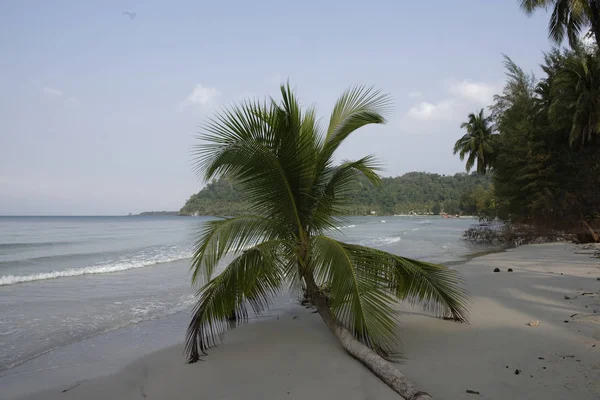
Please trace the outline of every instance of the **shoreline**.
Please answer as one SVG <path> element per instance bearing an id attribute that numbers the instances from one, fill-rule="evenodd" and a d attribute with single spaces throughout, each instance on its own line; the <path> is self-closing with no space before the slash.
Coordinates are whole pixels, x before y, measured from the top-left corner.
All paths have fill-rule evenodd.
<path id="1" fill-rule="evenodd" d="M 600 289 L 600 263 L 572 244 L 554 243 L 523 246 L 474 258 L 453 267 L 461 272 L 472 295 L 471 324 L 458 324 L 428 316 L 419 309 L 403 307 L 399 332 L 403 342 L 403 361 L 398 368 L 421 389 L 440 399 L 477 398 L 465 390 L 479 391 L 484 398 L 565 398 L 594 399 L 600 396 Z M 23 399 L 105 398 L 110 394 L 118 398 L 139 398 L 141 391 L 150 398 L 188 398 L 200 387 L 211 398 L 305 398 L 342 397 L 350 399 L 400 398 L 355 360 L 346 354 L 316 314 L 295 304 L 277 318 L 240 326 L 226 335 L 224 344 L 210 350 L 204 362 L 187 366 L 180 344 L 141 357 L 114 375 L 86 380 L 66 392 L 62 391 L 78 382 L 62 383 L 55 388 L 29 395 Z M 536 328 L 525 324 L 534 320 L 540 321 Z M 492 273 L 494 267 L 501 268 L 501 273 Z"/>
<path id="2" fill-rule="evenodd" d="M 107 329 L 82 338 L 74 342 L 47 349 L 24 360 L 5 368 L 0 368 L 0 386 L 7 377 L 20 374 L 22 369 L 27 370 L 27 366 L 33 362 L 37 363 L 37 359 L 44 358 L 52 353 L 61 352 L 70 347 L 77 347 L 80 343 L 95 342 L 96 338 L 108 335 L 112 335 L 118 331 L 125 331 L 134 329 L 141 324 L 140 328 L 145 326 L 150 323 L 172 317 L 174 318 L 179 314 L 185 314 L 187 319 L 188 310 L 181 310 L 174 313 L 166 315 L 161 317 L 148 319 L 138 322 L 131 322 L 124 325 Z M 445 262 L 441 262 L 441 264 L 453 268 L 464 264 L 476 258 L 495 253 L 505 251 L 506 247 L 471 252 L 466 255 L 462 259 Z M 145 267 L 148 268 L 159 267 L 164 264 L 168 264 L 175 265 L 175 263 L 187 262 L 191 258 L 183 258 L 181 259 L 155 263 Z M 273 312 L 267 312 L 258 317 L 251 318 L 261 320 L 275 318 L 279 315 L 273 314 Z M 36 280 L 28 281 L 21 283 L 26 284 L 36 283 Z M 117 272 L 125 272 L 136 269 L 135 267 Z M 276 312 L 282 309 L 274 308 Z M 65 278 L 73 278 L 69 276 Z M 157 348 L 155 351 L 161 350 Z"/>

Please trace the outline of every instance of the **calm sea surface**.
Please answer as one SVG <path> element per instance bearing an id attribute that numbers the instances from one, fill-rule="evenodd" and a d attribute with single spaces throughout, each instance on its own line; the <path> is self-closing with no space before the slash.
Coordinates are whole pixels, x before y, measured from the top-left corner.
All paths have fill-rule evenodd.
<path id="1" fill-rule="evenodd" d="M 210 217 L 137 217 L 0 217 L 0 376 L 8 374 L 16 366 L 41 355 L 69 345 L 75 349 L 78 342 L 100 335 L 119 338 L 118 329 L 131 329 L 145 321 L 176 317 L 185 320 L 194 301 L 188 268 L 194 241 L 201 227 Z M 340 224 L 340 231 L 331 234 L 345 241 L 374 247 L 411 257 L 440 263 L 458 261 L 481 249 L 470 246 L 460 240 L 462 233 L 475 221 L 471 219 L 443 219 L 436 217 L 353 217 Z M 178 341 L 183 339 L 185 325 L 164 324 L 166 335 Z M 289 304 L 288 298 L 274 305 L 275 310 Z"/>

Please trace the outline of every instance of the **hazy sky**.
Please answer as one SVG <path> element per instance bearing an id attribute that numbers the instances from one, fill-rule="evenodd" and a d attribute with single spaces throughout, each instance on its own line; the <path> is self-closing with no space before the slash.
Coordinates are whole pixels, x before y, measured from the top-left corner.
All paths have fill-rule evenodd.
<path id="1" fill-rule="evenodd" d="M 192 173 L 190 151 L 203 118 L 221 106 L 247 97 L 277 94 L 278 84 L 289 78 L 303 104 L 317 103 L 322 117 L 327 117 L 337 96 L 348 86 L 359 84 L 374 85 L 393 95 L 396 109 L 388 124 L 360 130 L 341 148 L 341 158 L 357 158 L 373 152 L 387 165 L 384 175 L 396 175 L 416 170 L 450 174 L 463 170 L 463 165 L 452 153 L 452 144 L 461 134 L 459 126 L 468 113 L 489 104 L 503 82 L 502 52 L 512 57 L 521 67 L 538 72 L 543 50 L 548 50 L 547 17 L 543 11 L 530 18 L 521 13 L 517 0 L 355 1 L 137 1 L 34 1 L 0 1 L 0 214 L 121 214 L 151 210 L 178 210 L 189 196 L 203 185 Z M 123 11 L 136 13 L 133 19 Z"/>

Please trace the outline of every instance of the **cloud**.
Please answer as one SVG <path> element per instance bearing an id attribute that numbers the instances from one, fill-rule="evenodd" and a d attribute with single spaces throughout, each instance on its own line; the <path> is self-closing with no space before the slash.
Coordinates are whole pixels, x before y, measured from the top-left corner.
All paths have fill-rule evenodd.
<path id="1" fill-rule="evenodd" d="M 460 105 L 459 103 L 452 99 L 447 99 L 436 103 L 433 103 L 425 101 L 417 104 L 409 109 L 406 117 L 419 121 L 447 120 L 452 119 Z"/>
<path id="2" fill-rule="evenodd" d="M 221 93 L 217 89 L 210 87 L 205 86 L 201 84 L 197 84 L 192 91 L 185 99 L 180 105 L 180 109 L 190 106 L 206 107 L 210 105 L 219 97 Z"/>
<path id="3" fill-rule="evenodd" d="M 60 90 L 55 88 L 49 87 L 45 87 L 41 90 L 44 95 L 57 97 L 61 97 L 65 94 Z"/>
<path id="4" fill-rule="evenodd" d="M 464 118 L 469 112 L 492 104 L 494 94 L 498 93 L 501 89 L 501 85 L 481 82 L 476 82 L 466 79 L 461 81 L 455 80 L 451 80 L 447 81 L 445 89 L 445 95 L 440 101 L 422 101 L 410 107 L 402 120 L 401 125 L 404 129 L 412 131 L 418 131 L 431 126 L 432 122 L 454 123 Z"/>
<path id="5" fill-rule="evenodd" d="M 478 82 L 472 82 L 468 80 L 464 80 L 459 82 L 451 82 L 448 89 L 449 93 L 469 101 L 472 101 L 481 105 L 489 105 L 492 103 L 494 94 L 498 93 L 501 88 L 499 85 L 490 84 Z"/>
<path id="6" fill-rule="evenodd" d="M 68 96 L 65 92 L 56 88 L 50 87 L 42 87 L 41 92 L 44 96 L 56 98 L 60 98 L 63 103 L 71 105 L 79 103 L 76 97 L 72 96 Z"/>
<path id="7" fill-rule="evenodd" d="M 418 91 L 411 91 L 413 92 L 409 92 L 408 95 L 410 97 L 421 97 L 422 95 L 422 93 Z"/>

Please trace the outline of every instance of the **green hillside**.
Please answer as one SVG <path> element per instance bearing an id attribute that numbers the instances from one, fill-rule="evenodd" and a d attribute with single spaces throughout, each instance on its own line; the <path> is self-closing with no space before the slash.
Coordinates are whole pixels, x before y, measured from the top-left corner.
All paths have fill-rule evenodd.
<path id="1" fill-rule="evenodd" d="M 411 172 L 401 176 L 384 178 L 380 186 L 374 186 L 365 179 L 358 179 L 354 188 L 350 195 L 352 200 L 347 212 L 348 215 L 365 215 L 373 211 L 383 215 L 414 213 L 425 213 L 439 211 L 455 214 L 459 213 L 472 214 L 476 213 L 478 201 L 474 196 L 485 196 L 489 192 L 491 177 L 472 174 L 458 173 L 452 176 L 448 176 L 421 172 Z M 236 215 L 246 211 L 246 205 L 240 192 L 236 188 L 234 184 L 224 179 L 219 179 L 211 182 L 199 192 L 191 196 L 180 211 L 181 215 Z"/>

